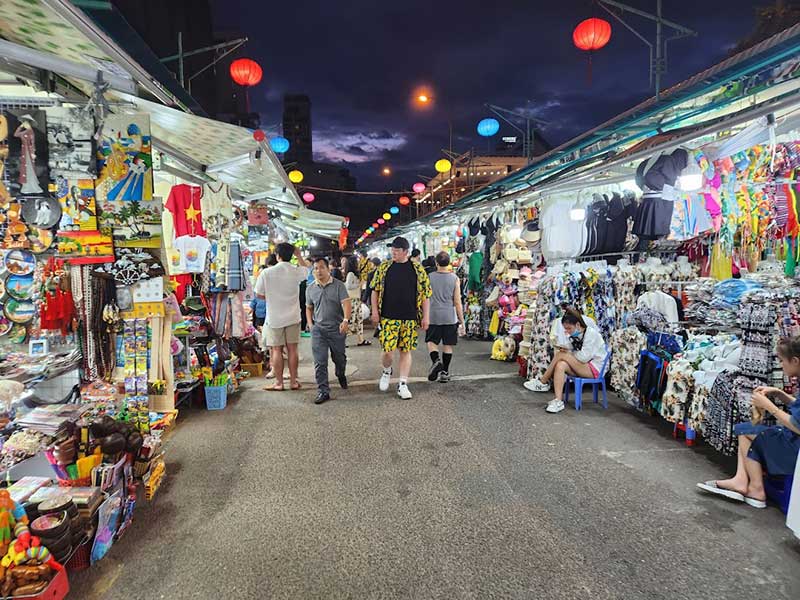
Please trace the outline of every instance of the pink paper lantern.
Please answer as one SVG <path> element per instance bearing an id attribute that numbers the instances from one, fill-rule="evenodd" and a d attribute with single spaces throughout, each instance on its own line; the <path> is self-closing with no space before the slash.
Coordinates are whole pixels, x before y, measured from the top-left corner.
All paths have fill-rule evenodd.
<path id="1" fill-rule="evenodd" d="M 416 182 L 412 187 L 413 191 L 418 194 L 424 192 L 426 188 L 425 184 L 420 182 Z"/>
<path id="2" fill-rule="evenodd" d="M 379 225 L 383 225 L 385 223 L 384 219 L 378 217 L 377 222 Z"/>
<path id="3" fill-rule="evenodd" d="M 315 199 L 315 197 L 313 193 L 307 192 L 303 194 L 302 198 L 305 203 L 308 204 L 312 203 Z"/>

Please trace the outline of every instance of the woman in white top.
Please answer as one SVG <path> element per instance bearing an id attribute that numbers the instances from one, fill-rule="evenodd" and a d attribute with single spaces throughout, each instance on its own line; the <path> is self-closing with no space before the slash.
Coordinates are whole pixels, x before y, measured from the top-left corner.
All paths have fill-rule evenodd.
<path id="1" fill-rule="evenodd" d="M 341 267 L 342 271 L 345 275 L 345 285 L 352 303 L 352 309 L 349 333 L 358 337 L 358 346 L 367 346 L 372 345 L 370 341 L 365 339 L 363 333 L 363 320 L 361 296 L 362 292 L 362 282 L 359 276 L 358 259 L 354 254 L 348 257 L 342 257 L 341 262 Z"/>
<path id="2" fill-rule="evenodd" d="M 559 413 L 565 408 L 562 398 L 567 375 L 588 378 L 598 378 L 607 352 L 607 348 L 600 332 L 595 327 L 588 327 L 581 314 L 573 308 L 567 308 L 561 320 L 564 330 L 569 338 L 572 345 L 572 350 L 558 350 L 546 371 L 541 378 L 532 380 L 529 389 L 536 391 L 548 391 L 550 379 L 554 382 L 555 398 L 548 403 L 546 409 L 548 413 Z"/>

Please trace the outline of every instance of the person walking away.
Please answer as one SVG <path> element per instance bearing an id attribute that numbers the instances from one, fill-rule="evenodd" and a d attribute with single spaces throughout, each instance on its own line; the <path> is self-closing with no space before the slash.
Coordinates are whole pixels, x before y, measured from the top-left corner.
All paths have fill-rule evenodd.
<path id="1" fill-rule="evenodd" d="M 361 295 L 362 293 L 362 283 L 359 274 L 357 257 L 354 255 L 347 257 L 342 257 L 342 270 L 345 274 L 345 283 L 351 302 L 352 308 L 349 333 L 356 336 L 358 341 L 358 346 L 367 346 L 372 345 L 370 341 L 365 339 L 363 333 L 363 321 Z"/>
<path id="2" fill-rule="evenodd" d="M 432 292 L 430 303 L 430 324 L 426 333 L 426 341 L 432 363 L 428 376 L 429 381 L 438 381 L 444 383 L 450 381 L 450 367 L 454 348 L 457 344 L 459 335 L 465 335 L 464 316 L 458 277 L 450 270 L 450 255 L 446 252 L 441 252 L 434 257 L 438 269 L 429 275 Z M 443 352 L 440 359 L 439 348 L 441 343 Z"/>
<path id="3" fill-rule="evenodd" d="M 421 253 L 420 249 L 416 248 L 414 249 L 413 249 L 410 255 L 410 259 L 412 262 L 420 264 L 421 262 Z"/>
<path id="4" fill-rule="evenodd" d="M 280 243 L 276 248 L 278 264 L 263 271 L 258 278 L 255 291 L 257 296 L 267 301 L 267 317 L 265 336 L 270 350 L 271 364 L 275 377 L 275 384 L 264 389 L 271 391 L 284 391 L 284 363 L 282 351 L 285 346 L 289 365 L 290 386 L 292 390 L 300 390 L 301 386 L 298 380 L 298 346 L 300 337 L 301 317 L 299 298 L 299 285 L 307 279 L 309 263 L 302 257 L 299 249 L 288 243 Z M 292 256 L 297 258 L 298 265 L 291 265 Z"/>
<path id="5" fill-rule="evenodd" d="M 383 372 L 379 381 L 379 389 L 386 392 L 390 385 L 393 372 L 393 355 L 396 350 L 399 354 L 399 377 L 397 393 L 401 399 L 411 399 L 412 395 L 407 384 L 412 364 L 412 352 L 418 345 L 418 328 L 428 330 L 431 290 L 429 278 L 420 264 L 409 260 L 409 240 L 398 236 L 389 246 L 391 250 L 391 260 L 384 262 L 376 269 L 372 282 L 372 319 L 375 324 L 380 326 L 379 338 L 383 352 L 382 360 Z"/>
<path id="6" fill-rule="evenodd" d="M 331 399 L 328 378 L 328 357 L 329 353 L 334 363 L 336 376 L 342 389 L 348 389 L 346 374 L 346 337 L 349 330 L 352 309 L 351 298 L 344 283 L 332 276 L 328 259 L 321 257 L 314 260 L 314 271 L 315 282 L 307 288 L 306 297 L 307 320 L 311 325 L 312 354 L 314 359 L 315 375 L 318 391 L 315 404 L 321 404 Z"/>

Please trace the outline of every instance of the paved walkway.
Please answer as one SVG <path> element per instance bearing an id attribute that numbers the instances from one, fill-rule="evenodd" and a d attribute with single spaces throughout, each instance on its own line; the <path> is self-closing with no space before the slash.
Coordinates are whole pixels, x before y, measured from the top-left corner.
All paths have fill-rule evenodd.
<path id="1" fill-rule="evenodd" d="M 266 393 L 254 381 L 223 413 L 184 410 L 168 448 L 168 479 L 153 502 L 138 505 L 133 527 L 100 564 L 73 578 L 71 599 L 105 599 L 424 598 L 625 598 L 797 599 L 800 595 L 800 549 L 776 508 L 761 511 L 707 497 L 694 490 L 695 482 L 725 475 L 729 466 L 711 451 L 689 448 L 671 438 L 666 423 L 634 412 L 613 399 L 608 412 L 593 405 L 551 416 L 543 411 L 548 395 L 527 393 L 513 376 L 514 366 L 487 360 L 489 344 L 474 342 L 461 345 L 452 371 L 461 378 L 449 384 L 412 383 L 412 402 L 377 392 L 377 348 L 350 348 L 352 389 L 324 406 L 312 405 L 313 391 Z M 428 359 L 420 350 L 413 375 L 423 379 Z"/>

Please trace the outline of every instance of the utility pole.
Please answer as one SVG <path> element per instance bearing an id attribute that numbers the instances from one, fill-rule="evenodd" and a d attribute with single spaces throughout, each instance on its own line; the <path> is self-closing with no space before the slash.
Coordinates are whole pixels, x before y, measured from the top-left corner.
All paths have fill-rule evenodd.
<path id="1" fill-rule="evenodd" d="M 161 59 L 160 62 L 167 63 L 176 60 L 178 61 L 178 81 L 187 91 L 191 92 L 191 81 L 199 75 L 216 64 L 221 60 L 236 50 L 247 42 L 248 38 L 239 38 L 234 40 L 213 45 L 186 52 L 183 49 L 182 31 L 178 31 L 177 44 L 178 53 Z M 210 63 L 186 79 L 184 63 L 185 58 L 207 52 L 215 51 L 227 49 L 225 52 L 218 56 Z"/>
<path id="2" fill-rule="evenodd" d="M 654 14 L 632 7 L 616 0 L 597 0 L 598 4 L 616 20 L 649 47 L 650 57 L 649 71 L 650 75 L 650 85 L 655 87 L 655 95 L 658 100 L 662 89 L 662 77 L 667 71 L 668 52 L 668 42 L 687 37 L 695 37 L 699 34 L 693 30 L 667 19 L 663 19 L 662 0 L 656 0 L 656 13 Z M 651 20 L 656 23 L 656 39 L 654 44 L 624 20 L 620 16 L 626 12 Z M 668 37 L 664 38 L 664 25 L 676 33 Z M 620 14 L 612 9 L 617 8 Z"/>
<path id="3" fill-rule="evenodd" d="M 523 154 L 526 158 L 527 163 L 532 162 L 535 149 L 534 139 L 535 133 L 532 123 L 543 125 L 549 124 L 548 122 L 531 116 L 529 111 L 525 113 L 518 112 L 495 105 L 487 103 L 483 105 L 497 116 L 516 130 L 523 136 Z M 525 128 L 523 129 L 516 123 L 511 118 L 524 120 Z"/>

